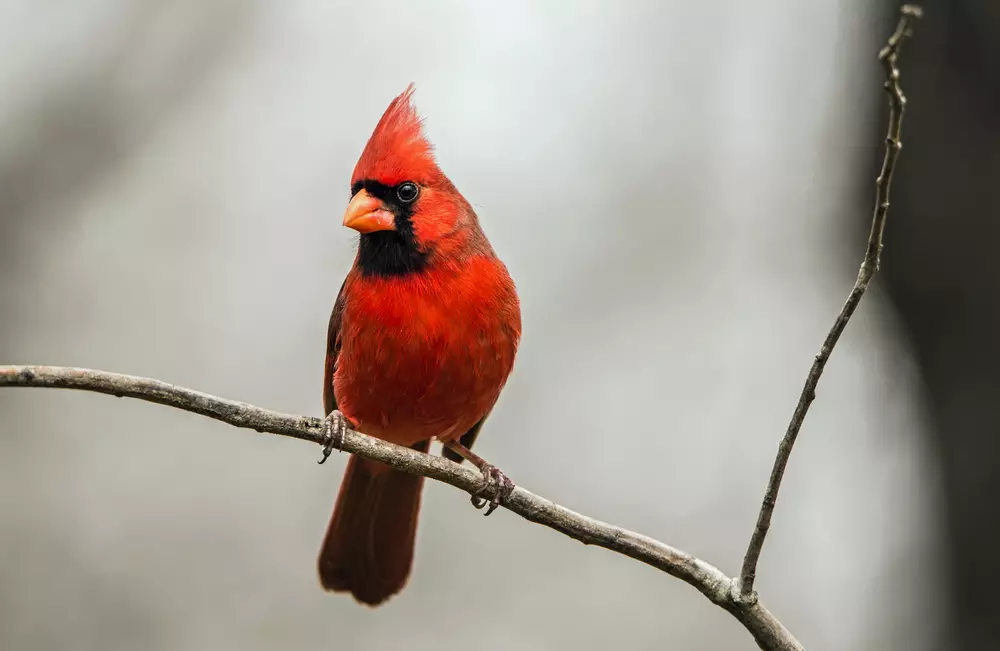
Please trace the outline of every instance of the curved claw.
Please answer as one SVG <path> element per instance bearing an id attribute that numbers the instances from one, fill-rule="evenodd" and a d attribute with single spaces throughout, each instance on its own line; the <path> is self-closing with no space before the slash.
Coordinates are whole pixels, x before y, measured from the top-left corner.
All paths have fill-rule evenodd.
<path id="1" fill-rule="evenodd" d="M 481 469 L 485 482 L 484 486 L 471 497 L 471 502 L 478 510 L 489 504 L 483 516 L 488 516 L 495 511 L 512 492 L 515 485 L 498 467 L 486 463 Z"/>
<path id="2" fill-rule="evenodd" d="M 339 410 L 333 410 L 324 420 L 324 437 L 323 458 L 317 462 L 321 465 L 329 458 L 333 450 L 341 450 L 345 437 L 345 433 L 348 427 L 348 422 L 345 416 Z"/>

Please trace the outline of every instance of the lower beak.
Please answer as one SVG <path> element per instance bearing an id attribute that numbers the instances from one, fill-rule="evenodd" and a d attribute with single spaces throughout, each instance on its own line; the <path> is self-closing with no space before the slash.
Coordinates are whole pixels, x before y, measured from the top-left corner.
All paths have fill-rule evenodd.
<path id="1" fill-rule="evenodd" d="M 387 209 L 382 201 L 368 194 L 366 190 L 362 189 L 351 199 L 344 216 L 343 225 L 362 233 L 369 233 L 379 231 L 392 231 L 396 230 L 394 215 Z"/>

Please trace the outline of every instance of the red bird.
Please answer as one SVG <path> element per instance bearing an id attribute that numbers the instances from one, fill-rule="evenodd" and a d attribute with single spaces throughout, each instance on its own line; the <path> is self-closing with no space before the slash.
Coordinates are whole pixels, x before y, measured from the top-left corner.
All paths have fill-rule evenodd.
<path id="1" fill-rule="evenodd" d="M 393 100 L 378 123 L 354 169 L 344 225 L 361 233 L 356 259 L 341 288 L 330 318 L 324 382 L 324 399 L 330 450 L 339 446 L 345 426 L 426 453 L 432 437 L 444 443 L 444 455 L 459 463 L 465 458 L 482 470 L 487 482 L 482 499 L 472 497 L 478 508 L 489 500 L 488 516 L 513 489 L 513 483 L 500 471 L 469 450 L 512 370 L 521 332 L 520 309 L 514 283 L 485 236 L 471 206 L 438 167 L 411 101 L 413 85 Z M 325 590 L 350 592 L 361 603 L 376 606 L 403 589 L 411 569 L 423 478 L 403 473 L 376 462 L 353 456 L 349 461 L 318 561 L 320 581 Z"/>

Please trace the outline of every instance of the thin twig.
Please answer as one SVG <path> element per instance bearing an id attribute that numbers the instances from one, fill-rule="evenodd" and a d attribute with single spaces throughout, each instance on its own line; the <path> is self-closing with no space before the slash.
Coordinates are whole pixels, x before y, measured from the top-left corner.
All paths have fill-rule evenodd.
<path id="1" fill-rule="evenodd" d="M 911 34 L 911 22 L 922 17 L 922 8 L 912 5 L 903 5 L 898 26 L 878 56 L 884 72 L 884 87 L 889 99 L 889 115 L 885 154 L 881 171 L 876 183 L 876 197 L 872 225 L 864 258 L 856 281 L 845 303 L 816 356 L 777 454 L 767 486 L 761 509 L 743 563 L 739 579 L 739 600 L 751 604 L 757 599 L 753 589 L 757 565 L 770 524 L 780 485 L 793 447 L 807 413 L 814 399 L 817 385 L 834 348 L 868 288 L 870 282 L 879 268 L 883 237 L 889 206 L 890 187 L 901 145 L 901 127 L 906 101 L 899 80 L 898 56 L 903 43 Z"/>
<path id="2" fill-rule="evenodd" d="M 802 651 L 802 647 L 790 632 L 759 602 L 749 606 L 739 603 L 733 590 L 733 580 L 711 564 L 654 539 L 577 513 L 517 486 L 503 506 L 529 521 L 546 526 L 581 542 L 611 550 L 652 566 L 695 587 L 711 601 L 736 617 L 753 636 L 760 648 L 770 651 Z M 76 389 L 144 400 L 195 413 L 239 427 L 286 436 L 322 445 L 325 441 L 321 419 L 279 413 L 151 379 L 87 369 L 43 366 L 0 366 L 0 386 L 34 387 Z M 483 488 L 483 478 L 479 472 L 440 457 L 428 455 L 353 431 L 347 430 L 343 446 L 344 451 L 384 463 L 400 470 L 438 480 L 472 494 Z"/>
<path id="3" fill-rule="evenodd" d="M 795 637 L 760 603 L 753 589 L 756 567 L 770 522 L 777 494 L 791 450 L 815 394 L 815 390 L 826 363 L 879 266 L 891 180 L 901 146 L 900 127 L 906 101 L 899 84 L 898 55 L 902 43 L 910 34 L 910 21 L 922 16 L 919 7 L 904 5 L 900 23 L 879 56 L 885 72 L 885 87 L 890 99 L 889 128 L 882 170 L 876 184 L 876 206 L 865 256 L 856 283 L 813 364 L 777 456 L 760 513 L 738 580 L 732 579 L 707 562 L 652 538 L 581 515 L 517 486 L 502 506 L 532 522 L 540 524 L 586 544 L 599 546 L 647 564 L 692 585 L 714 603 L 732 614 L 751 634 L 760 648 L 770 651 L 803 651 Z M 238 427 L 287 436 L 323 445 L 325 440 L 321 419 L 284 414 L 150 379 L 87 369 L 40 366 L 0 366 L 0 386 L 40 387 L 76 389 L 144 400 L 203 415 Z M 402 471 L 436 479 L 474 495 L 484 486 L 481 474 L 440 457 L 431 456 L 350 430 L 346 431 L 342 450 L 381 462 Z"/>

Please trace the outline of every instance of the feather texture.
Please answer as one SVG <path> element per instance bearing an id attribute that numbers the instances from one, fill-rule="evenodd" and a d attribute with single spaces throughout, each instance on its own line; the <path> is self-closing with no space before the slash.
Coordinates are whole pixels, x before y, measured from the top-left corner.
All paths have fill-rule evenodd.
<path id="1" fill-rule="evenodd" d="M 520 307 L 514 283 L 483 233 L 472 207 L 438 168 L 411 103 L 412 86 L 392 102 L 375 129 L 355 169 L 351 188 L 368 192 L 394 215 L 395 228 L 362 234 L 356 261 L 342 286 L 330 318 L 323 390 L 326 411 L 339 409 L 361 432 L 426 452 L 430 439 L 474 441 L 511 373 L 521 333 Z M 320 582 L 327 590 L 351 592 L 358 601 L 374 606 L 404 587 L 412 562 L 422 480 L 363 459 L 350 459 L 319 559 Z M 401 183 L 418 184 L 417 198 L 397 193 Z"/>

